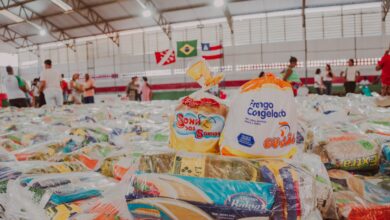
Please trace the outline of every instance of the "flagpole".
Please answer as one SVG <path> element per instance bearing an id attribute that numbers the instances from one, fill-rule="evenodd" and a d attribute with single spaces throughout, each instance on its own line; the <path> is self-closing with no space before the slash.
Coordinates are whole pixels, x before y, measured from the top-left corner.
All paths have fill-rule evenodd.
<path id="1" fill-rule="evenodd" d="M 223 42 L 223 31 L 222 24 L 220 24 L 219 27 L 220 40 L 220 44 L 222 47 L 222 59 L 220 59 L 220 72 L 225 71 L 222 67 L 224 67 L 225 63 L 225 56 Z M 223 88 L 226 89 L 226 74 L 224 78 L 223 79 L 223 83 L 224 81 L 223 86 L 224 84 Z"/>

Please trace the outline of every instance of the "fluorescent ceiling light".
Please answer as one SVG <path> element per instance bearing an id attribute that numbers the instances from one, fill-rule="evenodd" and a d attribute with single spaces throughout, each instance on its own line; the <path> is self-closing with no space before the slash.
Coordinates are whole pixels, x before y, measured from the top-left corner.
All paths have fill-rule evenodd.
<path id="1" fill-rule="evenodd" d="M 151 11 L 147 9 L 145 10 L 144 10 L 142 14 L 144 18 L 145 17 L 150 17 L 152 13 L 151 12 Z"/>
<path id="2" fill-rule="evenodd" d="M 74 9 L 71 6 L 61 0 L 51 0 L 51 2 L 52 2 L 58 6 L 58 7 L 62 8 L 65 12 L 71 11 Z"/>
<path id="3" fill-rule="evenodd" d="M 46 35 L 47 31 L 46 33 L 46 30 L 42 29 L 39 31 L 39 35 L 42 36 Z"/>
<path id="4" fill-rule="evenodd" d="M 0 10 L 0 14 L 6 17 L 11 20 L 15 21 L 15 22 L 19 23 L 24 21 L 24 19 L 12 13 L 7 10 L 3 9 L 4 10 Z"/>

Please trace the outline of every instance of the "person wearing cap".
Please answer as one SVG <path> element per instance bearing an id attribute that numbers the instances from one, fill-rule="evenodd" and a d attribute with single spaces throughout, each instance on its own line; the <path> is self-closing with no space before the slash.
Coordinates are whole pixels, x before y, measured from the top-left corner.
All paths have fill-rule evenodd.
<path id="1" fill-rule="evenodd" d="M 26 93 L 28 92 L 26 86 L 24 82 L 19 76 L 15 76 L 14 73 L 13 69 L 11 66 L 7 66 L 6 69 L 7 75 L 5 78 L 5 85 L 10 106 L 21 108 L 28 107 L 28 103 L 26 97 Z"/>
<path id="2" fill-rule="evenodd" d="M 61 82 L 62 78 L 60 73 L 52 69 L 52 61 L 48 59 L 44 61 L 45 70 L 41 73 L 40 80 L 41 81 L 40 88 L 40 92 L 43 92 L 45 97 L 46 105 L 50 106 L 54 106 L 58 107 L 63 105 L 63 96 L 61 86 Z"/>

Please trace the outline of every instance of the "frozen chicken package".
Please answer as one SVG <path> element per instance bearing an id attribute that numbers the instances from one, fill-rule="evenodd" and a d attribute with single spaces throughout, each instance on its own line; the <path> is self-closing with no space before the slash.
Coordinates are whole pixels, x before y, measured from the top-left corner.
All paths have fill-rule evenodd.
<path id="1" fill-rule="evenodd" d="M 242 85 L 236 97 L 232 100 L 229 112 L 221 138 L 220 143 L 220 152 L 224 155 L 238 156 L 252 158 L 275 158 L 280 157 L 289 158 L 295 155 L 297 151 L 296 141 L 297 125 L 297 119 L 296 108 L 292 89 L 290 84 L 276 77 L 272 74 L 266 74 L 265 77 L 254 79 Z"/>

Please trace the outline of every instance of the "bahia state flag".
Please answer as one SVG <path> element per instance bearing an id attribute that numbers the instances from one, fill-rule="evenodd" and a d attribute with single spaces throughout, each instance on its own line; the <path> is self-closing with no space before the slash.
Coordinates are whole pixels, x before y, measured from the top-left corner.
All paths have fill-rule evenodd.
<path id="1" fill-rule="evenodd" d="M 168 50 L 160 51 L 155 52 L 155 56 L 156 62 L 158 65 L 168 65 L 176 62 L 175 51 L 170 49 L 166 49 Z"/>
<path id="2" fill-rule="evenodd" d="M 177 57 L 184 58 L 189 57 L 193 57 L 197 56 L 197 40 L 192 40 L 190 41 L 178 41 L 177 44 Z"/>
<path id="3" fill-rule="evenodd" d="M 221 44 L 217 45 L 212 45 L 209 43 L 201 43 L 202 53 L 202 57 L 206 60 L 220 59 L 223 58 L 223 47 Z"/>

